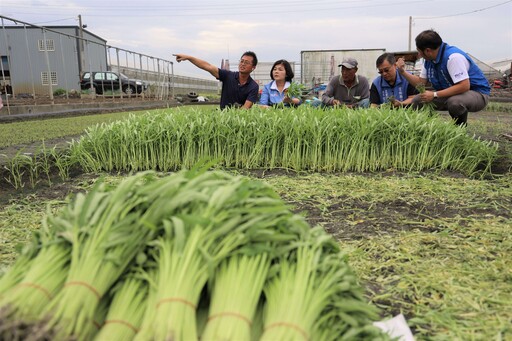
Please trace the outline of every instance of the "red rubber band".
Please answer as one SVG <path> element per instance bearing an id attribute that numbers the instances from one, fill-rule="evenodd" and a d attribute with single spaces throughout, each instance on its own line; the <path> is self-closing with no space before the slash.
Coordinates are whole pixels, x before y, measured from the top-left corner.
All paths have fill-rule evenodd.
<path id="1" fill-rule="evenodd" d="M 294 324 L 285 322 L 279 322 L 269 325 L 266 329 L 265 327 L 265 331 L 269 331 L 267 330 L 278 327 L 288 327 L 293 329 L 297 331 L 303 336 L 305 340 L 309 340 L 308 334 L 301 328 L 298 326 Z"/>
<path id="2" fill-rule="evenodd" d="M 246 322 L 249 326 L 249 327 L 253 324 L 251 323 L 253 322 L 243 315 L 233 312 L 223 312 L 219 313 L 209 316 L 207 320 L 208 322 L 214 319 L 221 317 L 228 316 L 235 317 Z"/>
<path id="3" fill-rule="evenodd" d="M 65 287 L 70 286 L 76 285 L 85 287 L 91 291 L 97 298 L 99 301 L 101 298 L 101 296 L 97 290 L 89 284 L 85 282 L 79 281 L 72 281 L 65 284 Z"/>
<path id="4" fill-rule="evenodd" d="M 34 283 L 26 282 L 18 284 L 18 287 L 29 287 L 34 288 L 40 291 L 41 292 L 50 300 L 52 299 L 52 296 L 50 292 L 46 289 L 45 288 Z"/>
<path id="5" fill-rule="evenodd" d="M 125 326 L 132 330 L 135 334 L 140 330 L 128 322 L 123 320 L 108 320 L 104 322 L 104 325 L 111 324 L 120 324 Z"/>
<path id="6" fill-rule="evenodd" d="M 195 305 L 191 302 L 181 298 L 176 298 L 173 297 L 169 298 L 165 298 L 161 300 L 157 303 L 156 308 L 158 309 L 161 304 L 166 303 L 179 302 L 189 306 L 193 309 L 195 310 L 196 309 L 196 305 Z"/>

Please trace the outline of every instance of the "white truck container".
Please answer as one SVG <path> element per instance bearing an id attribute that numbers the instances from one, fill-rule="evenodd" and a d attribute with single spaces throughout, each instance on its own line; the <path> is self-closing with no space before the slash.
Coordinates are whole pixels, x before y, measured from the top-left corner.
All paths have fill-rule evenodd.
<path id="1" fill-rule="evenodd" d="M 333 76 L 339 76 L 342 68 L 337 66 L 341 63 L 343 59 L 348 57 L 355 58 L 358 62 L 358 74 L 367 77 L 370 84 L 378 76 L 377 69 L 375 65 L 377 57 L 387 51 L 383 48 L 365 49 L 341 50 L 319 50 L 301 51 L 301 83 L 308 88 L 313 88 L 322 84 L 327 84 Z"/>

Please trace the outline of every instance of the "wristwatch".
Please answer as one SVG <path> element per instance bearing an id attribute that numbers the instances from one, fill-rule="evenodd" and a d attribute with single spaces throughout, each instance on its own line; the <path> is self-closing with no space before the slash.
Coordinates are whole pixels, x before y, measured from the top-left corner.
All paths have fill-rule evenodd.
<path id="1" fill-rule="evenodd" d="M 435 90 L 433 94 L 434 98 L 438 98 L 438 95 L 436 91 Z"/>

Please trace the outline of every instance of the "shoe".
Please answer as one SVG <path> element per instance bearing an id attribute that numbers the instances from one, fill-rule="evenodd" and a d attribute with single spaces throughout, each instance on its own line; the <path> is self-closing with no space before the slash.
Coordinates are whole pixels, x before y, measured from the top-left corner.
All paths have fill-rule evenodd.
<path id="1" fill-rule="evenodd" d="M 455 120 L 455 124 L 461 126 L 467 126 L 467 124 L 468 112 L 467 111 L 462 114 L 456 117 Z"/>

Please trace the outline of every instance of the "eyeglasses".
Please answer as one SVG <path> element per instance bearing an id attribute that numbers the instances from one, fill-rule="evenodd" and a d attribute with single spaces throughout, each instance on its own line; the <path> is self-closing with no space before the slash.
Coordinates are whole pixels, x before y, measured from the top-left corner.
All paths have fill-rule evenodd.
<path id="1" fill-rule="evenodd" d="M 242 59 L 238 62 L 241 64 L 248 65 L 252 65 L 252 61 Z"/>
<path id="2" fill-rule="evenodd" d="M 393 67 L 386 67 L 388 68 L 380 69 L 379 68 L 378 73 L 381 74 L 385 73 L 389 73 L 392 68 Z"/>

